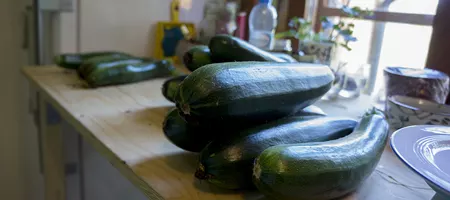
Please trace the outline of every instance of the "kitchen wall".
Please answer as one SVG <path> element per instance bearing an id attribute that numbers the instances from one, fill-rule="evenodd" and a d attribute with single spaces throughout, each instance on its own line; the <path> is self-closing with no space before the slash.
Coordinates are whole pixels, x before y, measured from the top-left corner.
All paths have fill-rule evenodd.
<path id="1" fill-rule="evenodd" d="M 60 14 L 56 27 L 61 36 L 59 46 L 60 52 L 83 51 L 105 50 L 106 49 L 125 51 L 140 56 L 149 56 L 153 55 L 154 41 L 156 30 L 156 25 L 158 21 L 170 21 L 170 0 L 132 0 L 128 1 L 120 0 L 77 0 L 78 8 L 78 12 Z M 181 8 L 180 13 L 180 20 L 191 22 L 198 24 L 203 17 L 203 7 L 205 0 L 185 0 L 187 6 Z"/>

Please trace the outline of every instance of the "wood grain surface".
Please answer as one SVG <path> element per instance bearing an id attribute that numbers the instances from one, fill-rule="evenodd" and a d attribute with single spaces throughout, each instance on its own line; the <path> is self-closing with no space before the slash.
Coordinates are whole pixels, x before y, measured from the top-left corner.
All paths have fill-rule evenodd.
<path id="1" fill-rule="evenodd" d="M 161 95 L 161 85 L 165 79 L 160 79 L 133 84 L 93 89 L 85 88 L 83 82 L 77 77 L 75 72 L 53 66 L 26 67 L 22 70 L 29 79 L 58 111 L 63 118 L 67 121 L 115 167 L 150 199 L 214 199 L 218 200 L 227 199 L 266 199 L 256 191 L 230 191 L 217 188 L 204 181 L 197 181 L 193 175 L 198 159 L 196 154 L 183 151 L 170 143 L 164 136 L 161 129 L 163 120 L 168 109 L 174 106 Z M 435 194 L 421 178 L 412 172 L 399 161 L 387 146 L 385 152 L 377 169 L 358 191 L 344 198 L 349 199 L 380 200 L 397 199 L 419 200 L 430 199 Z M 362 96 L 360 100 L 324 102 L 318 102 L 317 105 L 331 115 L 339 115 L 355 117 L 363 113 L 366 108 L 370 107 L 370 98 Z"/>

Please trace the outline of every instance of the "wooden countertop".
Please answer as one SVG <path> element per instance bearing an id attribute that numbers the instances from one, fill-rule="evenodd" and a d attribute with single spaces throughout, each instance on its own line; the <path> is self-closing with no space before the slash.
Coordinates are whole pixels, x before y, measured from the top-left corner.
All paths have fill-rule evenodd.
<path id="1" fill-rule="evenodd" d="M 76 75 L 74 71 L 66 70 L 54 66 L 24 67 L 23 72 L 30 81 L 72 126 L 105 157 L 128 179 L 151 199 L 171 199 L 175 200 L 188 199 L 214 199 L 218 200 L 233 199 L 266 199 L 256 191 L 250 192 L 236 192 L 219 189 L 207 183 L 196 180 L 193 175 L 197 163 L 197 154 L 186 152 L 171 144 L 164 136 L 161 128 L 164 117 L 169 108 L 175 106 L 161 96 L 161 86 L 164 80 L 160 79 L 133 84 L 95 89 L 87 89 L 82 87 L 83 83 Z M 380 200 L 398 199 L 419 200 L 430 199 L 435 194 L 425 183 L 422 179 L 402 164 L 393 154 L 388 146 L 385 151 L 377 169 L 358 191 L 344 198 L 349 199 Z M 329 115 L 341 115 L 355 117 L 363 113 L 366 108 L 370 107 L 370 98 L 365 95 L 355 100 L 341 100 L 329 102 L 321 101 L 315 104 L 324 109 Z"/>

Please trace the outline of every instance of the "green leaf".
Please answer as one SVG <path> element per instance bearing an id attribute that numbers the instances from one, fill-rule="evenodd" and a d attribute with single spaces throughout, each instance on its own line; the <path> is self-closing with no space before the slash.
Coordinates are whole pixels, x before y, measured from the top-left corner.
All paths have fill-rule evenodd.
<path id="1" fill-rule="evenodd" d="M 294 17 L 289 21 L 288 26 L 292 28 L 297 28 L 299 24 L 299 19 L 298 17 Z"/>
<path id="2" fill-rule="evenodd" d="M 285 32 L 279 33 L 276 34 L 275 37 L 278 38 L 294 37 L 300 40 L 303 40 L 310 37 L 312 32 L 313 32 L 312 26 L 312 22 L 300 17 L 294 17 L 289 21 L 288 25 L 290 28 L 290 30 Z"/>
<path id="3" fill-rule="evenodd" d="M 312 24 L 311 22 L 306 20 L 302 18 L 297 17 L 293 17 L 289 22 L 289 24 L 288 22 L 289 27 L 293 28 L 297 28 L 305 26 L 308 26 Z"/>
<path id="4" fill-rule="evenodd" d="M 353 9 L 345 5 L 343 7 L 342 5 L 341 11 L 345 14 L 349 16 L 353 16 L 354 15 L 354 11 L 352 10 Z"/>
<path id="5" fill-rule="evenodd" d="M 353 34 L 353 30 L 349 29 L 343 29 L 345 30 L 340 30 L 339 33 L 340 34 L 344 36 L 351 36 Z"/>
<path id="6" fill-rule="evenodd" d="M 322 41 L 321 40 L 321 35 L 317 33 L 314 33 L 312 37 L 312 40 L 318 42 Z"/>
<path id="7" fill-rule="evenodd" d="M 335 24 L 334 26 L 333 24 L 333 29 L 337 30 L 341 29 L 340 28 L 339 24 Z"/>
<path id="8" fill-rule="evenodd" d="M 327 18 L 321 18 L 321 24 L 323 29 L 327 29 L 332 28 L 334 27 L 334 23 L 332 22 Z"/>
<path id="9" fill-rule="evenodd" d="M 375 13 L 374 12 L 366 8 L 366 9 L 361 11 L 360 13 L 360 17 L 363 18 L 367 16 L 371 16 Z"/>
<path id="10" fill-rule="evenodd" d="M 341 46 L 347 50 L 349 51 L 353 50 L 346 44 L 342 43 L 339 45 Z"/>
<path id="11" fill-rule="evenodd" d="M 363 11 L 359 6 L 358 6 L 353 7 L 351 10 L 354 12 L 352 13 L 359 14 Z"/>
<path id="12" fill-rule="evenodd" d="M 367 9 L 367 8 L 363 10 L 362 8 L 358 6 L 353 7 L 349 7 L 345 5 L 343 7 L 342 5 L 341 11 L 349 17 L 354 18 L 363 18 L 367 16 L 369 16 L 373 14 L 373 12 Z"/>
<path id="13" fill-rule="evenodd" d="M 294 30 L 289 30 L 289 31 L 277 33 L 275 34 L 275 38 L 280 39 L 282 38 L 295 37 L 296 33 Z"/>
<path id="14" fill-rule="evenodd" d="M 352 36 L 353 35 L 342 35 L 341 33 L 342 38 L 343 36 L 344 41 L 348 42 L 350 42 L 348 41 L 353 42 L 357 41 L 357 38 Z"/>

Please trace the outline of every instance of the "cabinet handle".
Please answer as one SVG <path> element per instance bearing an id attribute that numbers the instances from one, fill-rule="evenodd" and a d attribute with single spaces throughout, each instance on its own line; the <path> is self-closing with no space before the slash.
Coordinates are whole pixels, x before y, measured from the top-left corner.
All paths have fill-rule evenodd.
<path id="1" fill-rule="evenodd" d="M 29 47 L 29 20 L 28 11 L 24 11 L 23 14 L 23 33 L 22 48 L 24 49 L 28 49 Z"/>

